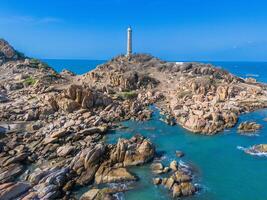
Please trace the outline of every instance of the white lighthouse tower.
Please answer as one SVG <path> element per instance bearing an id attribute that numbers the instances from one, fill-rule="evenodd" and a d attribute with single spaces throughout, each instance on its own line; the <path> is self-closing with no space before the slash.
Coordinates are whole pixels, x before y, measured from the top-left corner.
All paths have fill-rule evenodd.
<path id="1" fill-rule="evenodd" d="M 125 55 L 130 56 L 132 53 L 132 30 L 130 26 L 127 30 L 127 54 Z"/>

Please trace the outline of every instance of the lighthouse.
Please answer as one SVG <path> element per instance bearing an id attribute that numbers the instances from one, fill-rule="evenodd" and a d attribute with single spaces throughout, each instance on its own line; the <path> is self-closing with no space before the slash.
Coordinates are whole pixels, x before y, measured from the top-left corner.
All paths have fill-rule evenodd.
<path id="1" fill-rule="evenodd" d="M 127 54 L 125 55 L 130 56 L 132 53 L 132 30 L 130 26 L 127 30 Z"/>

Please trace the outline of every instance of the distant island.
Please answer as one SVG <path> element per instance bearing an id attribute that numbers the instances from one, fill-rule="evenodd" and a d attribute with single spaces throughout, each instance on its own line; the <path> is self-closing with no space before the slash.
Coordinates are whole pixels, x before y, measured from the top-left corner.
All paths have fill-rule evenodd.
<path id="1" fill-rule="evenodd" d="M 45 63 L 37 59 L 26 57 L 17 51 L 5 40 L 0 40 L 0 189 L 0 199 L 77 199 L 75 191 L 86 186 L 92 186 L 80 196 L 80 200 L 103 199 L 117 199 L 116 194 L 122 192 L 133 189 L 131 186 L 127 187 L 102 187 L 102 184 L 132 182 L 138 181 L 138 177 L 127 169 L 131 166 L 139 166 L 151 162 L 151 172 L 159 176 L 151 180 L 151 184 L 163 185 L 173 198 L 193 195 L 201 189 L 194 181 L 194 172 L 185 168 L 175 160 L 171 161 L 167 167 L 155 159 L 158 153 L 156 146 L 147 138 L 139 134 L 127 139 L 119 139 L 116 144 L 107 144 L 103 138 L 112 130 L 122 128 L 119 123 L 126 120 L 146 121 L 151 119 L 152 111 L 149 106 L 153 105 L 165 115 L 163 121 L 170 125 L 180 125 L 194 134 L 213 135 L 236 125 L 240 114 L 267 107 L 267 85 L 259 82 L 252 78 L 243 79 L 209 64 L 195 63 L 184 63 L 166 62 L 146 54 L 138 54 L 120 55 L 99 66 L 94 70 L 82 75 L 75 75 L 72 71 L 65 70 L 59 73 Z M 254 132 L 262 127 L 254 123 L 244 123 L 239 129 L 244 132 Z M 251 148 L 246 153 L 267 152 L 266 145 L 260 144 Z M 182 152 L 176 151 L 177 157 L 183 156 Z"/>

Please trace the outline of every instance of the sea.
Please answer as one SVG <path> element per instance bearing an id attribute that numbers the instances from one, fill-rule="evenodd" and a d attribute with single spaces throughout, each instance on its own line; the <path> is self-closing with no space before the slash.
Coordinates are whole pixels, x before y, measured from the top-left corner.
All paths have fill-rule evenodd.
<path id="1" fill-rule="evenodd" d="M 200 187 L 200 191 L 194 196 L 183 199 L 190 200 L 267 200 L 267 155 L 255 156 L 246 154 L 243 150 L 253 145 L 263 143 L 267 143 L 267 122 L 263 120 L 267 117 L 267 109 L 258 110 L 254 112 L 241 115 L 236 126 L 230 129 L 225 130 L 214 136 L 206 136 L 194 134 L 186 130 L 179 126 L 170 126 L 159 120 L 163 117 L 155 106 L 150 106 L 154 112 L 151 120 L 145 122 L 127 121 L 121 123 L 126 129 L 110 131 L 106 138 L 106 143 L 116 143 L 119 138 L 129 138 L 136 134 L 141 134 L 149 138 L 156 146 L 156 150 L 161 156 L 162 161 L 166 166 L 171 160 L 176 160 L 180 163 L 189 167 L 194 171 L 194 183 Z M 145 166 L 132 167 L 128 169 L 139 178 L 139 181 L 130 184 L 135 188 L 120 195 L 120 199 L 131 200 L 159 200 L 172 199 L 170 194 L 165 187 L 152 185 L 152 178 L 156 176 L 151 173 L 150 164 L 143 165 Z M 245 78 L 250 76 L 260 82 L 267 82 L 267 62 L 205 62 L 227 70 L 234 74 Z M 60 71 L 65 68 L 71 70 L 77 74 L 81 74 L 93 69 L 98 65 L 106 61 L 92 60 L 43 60 L 58 71 Z M 254 136 L 246 136 L 240 135 L 237 131 L 237 126 L 242 122 L 247 120 L 259 123 L 264 127 Z M 184 152 L 185 156 L 181 158 L 177 158 L 175 154 L 176 150 L 180 150 Z M 87 190 L 84 188 L 78 192 L 78 195 Z"/>

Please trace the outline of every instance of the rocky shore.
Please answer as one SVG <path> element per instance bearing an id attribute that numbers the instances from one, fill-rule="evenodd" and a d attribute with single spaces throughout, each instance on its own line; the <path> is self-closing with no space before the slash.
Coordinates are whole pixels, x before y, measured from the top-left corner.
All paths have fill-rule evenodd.
<path id="1" fill-rule="evenodd" d="M 156 151 L 155 147 L 148 138 L 138 135 L 128 139 L 119 139 L 116 144 L 106 144 L 104 138 L 109 130 L 117 127 L 117 123 L 124 120 L 149 120 L 152 112 L 147 105 L 155 104 L 166 116 L 165 122 L 174 125 L 176 122 L 192 132 L 211 135 L 235 125 L 240 114 L 267 106 L 267 86 L 260 83 L 248 81 L 237 77 L 223 70 L 207 64 L 191 63 L 178 64 L 165 62 L 151 56 L 140 54 L 129 57 L 119 56 L 83 75 L 76 75 L 66 70 L 60 74 L 39 60 L 26 57 L 17 51 L 4 40 L 0 40 L 0 169 L 0 199 L 75 199 L 73 192 L 75 188 L 87 185 L 94 185 L 93 189 L 84 194 L 81 199 L 100 199 L 104 196 L 108 199 L 116 198 L 114 194 L 122 189 L 98 188 L 100 184 L 137 181 L 137 177 L 128 170 L 129 166 L 145 164 L 153 160 Z M 173 179 L 170 189 L 175 197 L 193 195 L 197 190 L 191 182 L 192 176 L 179 168 L 178 164 L 175 170 L 170 166 L 172 170 L 166 186 L 169 179 Z M 161 184 L 165 183 L 165 179 L 161 179 Z M 181 176 L 188 179 L 180 180 Z"/>
<path id="2" fill-rule="evenodd" d="M 258 144 L 246 149 L 244 149 L 245 153 L 252 155 L 261 156 L 267 156 L 267 144 Z"/>
<path id="3" fill-rule="evenodd" d="M 153 173 L 157 175 L 157 177 L 153 178 L 153 183 L 156 185 L 161 185 L 168 189 L 172 194 L 173 198 L 190 196 L 194 194 L 198 191 L 199 188 L 194 184 L 192 182 L 193 179 L 191 170 L 187 167 L 181 165 L 174 160 L 170 163 L 169 167 L 164 167 L 162 163 L 152 163 L 151 168 Z M 163 177 L 159 177 L 159 175 L 164 175 L 167 174 L 167 176 Z"/>

